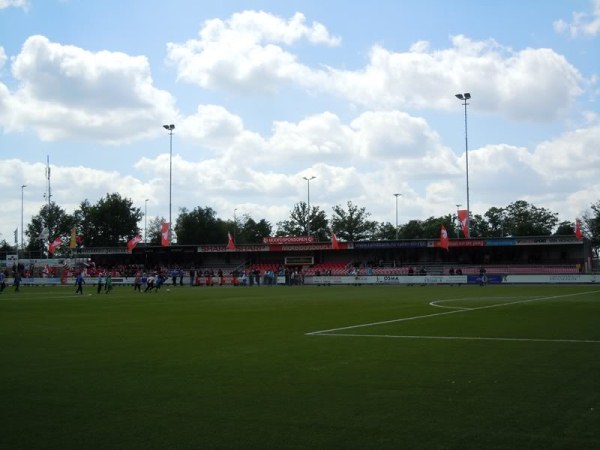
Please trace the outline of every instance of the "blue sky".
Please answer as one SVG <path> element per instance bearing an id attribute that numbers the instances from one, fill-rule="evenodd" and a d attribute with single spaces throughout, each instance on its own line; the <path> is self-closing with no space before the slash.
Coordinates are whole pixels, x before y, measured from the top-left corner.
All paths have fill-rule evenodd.
<path id="1" fill-rule="evenodd" d="M 148 218 L 168 217 L 169 189 L 169 136 L 161 125 L 175 123 L 173 139 L 173 221 L 179 208 L 212 207 L 223 220 L 246 214 L 275 223 L 287 218 L 294 204 L 307 199 L 306 176 L 316 176 L 310 186 L 311 203 L 331 215 L 332 206 L 350 201 L 367 209 L 375 220 L 395 223 L 395 193 L 403 193 L 399 200 L 399 223 L 452 213 L 458 204 L 466 205 L 464 110 L 454 93 L 471 92 L 468 111 L 470 207 L 474 215 L 521 199 L 558 213 L 561 220 L 572 221 L 600 199 L 600 131 L 598 71 L 600 56 L 600 0 L 570 1 L 375 1 L 251 1 L 203 2 L 176 0 L 167 3 L 154 1 L 0 0 L 0 192 L 3 202 L 0 237 L 12 243 L 14 228 L 20 228 L 22 184 L 25 225 L 44 203 L 46 157 L 51 159 L 53 200 L 70 213 L 86 198 L 93 204 L 108 193 L 117 192 L 148 212 Z"/>

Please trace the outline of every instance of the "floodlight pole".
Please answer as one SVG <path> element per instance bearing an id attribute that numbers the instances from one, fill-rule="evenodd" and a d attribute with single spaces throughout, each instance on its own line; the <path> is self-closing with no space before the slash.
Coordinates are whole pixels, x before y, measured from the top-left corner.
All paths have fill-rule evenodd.
<path id="1" fill-rule="evenodd" d="M 237 208 L 234 208 L 233 214 L 234 220 L 233 229 L 234 233 L 233 234 L 234 242 L 236 242 L 236 231 L 237 223 L 236 214 Z"/>
<path id="2" fill-rule="evenodd" d="M 23 220 L 24 200 L 24 188 L 28 186 L 26 185 L 22 185 L 21 188 L 21 249 L 23 252 L 24 248 L 24 229 L 23 231 L 24 224 Z"/>
<path id="3" fill-rule="evenodd" d="M 398 197 L 402 195 L 401 193 L 396 193 L 392 194 L 395 196 L 395 228 L 396 232 L 395 235 L 397 241 L 398 239 L 399 232 L 398 227 Z"/>
<path id="4" fill-rule="evenodd" d="M 309 177 L 303 177 L 303 179 L 307 181 L 307 236 L 310 236 L 310 181 L 316 178 L 315 176 L 311 176 Z"/>
<path id="5" fill-rule="evenodd" d="M 169 246 L 172 242 L 172 183 L 172 142 L 173 130 L 176 126 L 174 124 L 162 125 L 169 132 L 170 140 L 170 147 L 169 170 Z"/>
<path id="6" fill-rule="evenodd" d="M 467 108 L 468 104 L 467 100 L 471 98 L 471 93 L 466 93 L 462 94 L 458 94 L 454 95 L 463 102 L 465 114 L 465 149 L 466 171 L 466 185 L 467 215 L 466 224 L 467 236 L 471 237 L 470 236 L 470 216 L 471 212 L 470 208 L 469 189 L 469 170 L 468 147 L 468 139 L 467 116 Z"/>

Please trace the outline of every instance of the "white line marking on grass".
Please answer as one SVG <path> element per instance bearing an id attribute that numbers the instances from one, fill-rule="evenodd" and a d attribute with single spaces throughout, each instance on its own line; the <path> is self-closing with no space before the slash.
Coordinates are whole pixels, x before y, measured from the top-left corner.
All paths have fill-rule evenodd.
<path id="1" fill-rule="evenodd" d="M 448 299 L 441 300 L 437 300 L 429 302 L 429 305 L 435 307 L 440 308 L 462 310 L 471 310 L 475 308 L 471 307 L 466 307 L 450 306 L 442 305 L 442 303 L 455 302 L 469 300 L 467 301 L 482 300 L 503 300 L 521 298 L 521 299 L 524 297 L 474 297 L 472 298 L 466 297 L 462 298 Z M 540 298 L 538 297 L 527 297 L 530 298 Z"/>
<path id="2" fill-rule="evenodd" d="M 429 305 L 434 307 L 447 309 L 458 310 L 471 310 L 472 308 L 463 307 L 451 306 L 447 306 L 439 304 L 442 301 L 433 301 L 429 303 Z"/>
<path id="3" fill-rule="evenodd" d="M 461 309 L 457 309 L 443 312 L 397 319 L 353 325 L 305 333 L 305 335 L 322 335 L 334 333 L 334 332 L 380 325 L 428 318 L 460 313 L 469 312 L 518 304 L 530 303 L 536 301 L 556 299 L 596 293 L 600 293 L 600 290 L 551 296 L 532 298 L 510 302 L 495 304 L 472 308 L 467 310 Z"/>
<path id="4" fill-rule="evenodd" d="M 394 335 L 384 334 L 380 335 L 374 334 L 359 334 L 337 333 L 321 333 L 317 336 L 349 337 L 361 337 L 384 338 L 409 339 L 447 340 L 470 340 L 493 341 L 541 342 L 566 343 L 589 343 L 600 344 L 600 340 L 559 339 L 535 338 L 513 338 L 491 337 L 478 337 L 456 336 L 430 336 L 408 335 Z"/>

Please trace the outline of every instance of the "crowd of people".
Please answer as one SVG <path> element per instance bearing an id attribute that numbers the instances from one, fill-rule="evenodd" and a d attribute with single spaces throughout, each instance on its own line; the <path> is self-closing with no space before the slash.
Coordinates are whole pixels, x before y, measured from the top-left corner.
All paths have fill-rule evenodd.
<path id="1" fill-rule="evenodd" d="M 278 284 L 278 278 L 282 276 L 288 286 L 304 284 L 304 277 L 300 268 L 291 269 L 282 266 L 276 270 L 272 269 L 260 270 L 254 267 L 246 270 L 234 270 L 227 274 L 221 269 L 212 269 L 206 268 L 202 270 L 192 269 L 185 270 L 181 267 L 161 268 L 147 272 L 140 268 L 131 276 L 121 276 L 120 278 L 133 281 L 125 285 L 133 284 L 133 290 L 141 293 L 156 292 L 160 291 L 163 286 L 184 286 L 188 281 L 190 286 L 258 286 L 262 285 L 271 286 Z M 114 274 L 119 274 L 122 269 L 94 267 L 80 269 L 75 275 L 76 294 L 83 295 L 83 287 L 87 280 L 94 280 L 97 294 L 109 294 L 112 290 Z M 126 267 L 125 272 L 130 273 L 131 267 Z"/>

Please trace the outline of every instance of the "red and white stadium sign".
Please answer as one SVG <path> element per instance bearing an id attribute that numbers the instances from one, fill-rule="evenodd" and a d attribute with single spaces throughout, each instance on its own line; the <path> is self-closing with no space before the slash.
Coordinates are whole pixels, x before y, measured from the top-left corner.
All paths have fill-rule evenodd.
<path id="1" fill-rule="evenodd" d="M 310 243 L 314 242 L 314 236 L 286 236 L 284 237 L 263 237 L 263 243 L 268 244 L 303 244 Z"/>

